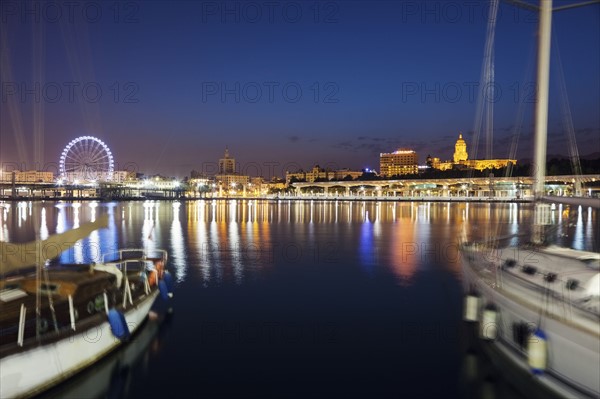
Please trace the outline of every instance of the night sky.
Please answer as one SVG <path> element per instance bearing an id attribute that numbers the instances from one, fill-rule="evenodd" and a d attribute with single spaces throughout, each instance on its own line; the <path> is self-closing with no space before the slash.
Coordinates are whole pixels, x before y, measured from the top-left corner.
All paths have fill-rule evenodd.
<path id="1" fill-rule="evenodd" d="M 48 3 L 3 1 L 1 7 L 2 94 L 0 108 L 0 159 L 4 167 L 18 163 L 25 169 L 53 168 L 66 144 L 76 136 L 91 135 L 103 139 L 114 153 L 117 168 L 183 178 L 193 169 L 212 172 L 226 145 L 240 164 L 242 172 L 283 175 L 286 169 L 309 168 L 316 163 L 334 168 L 379 168 L 378 154 L 402 147 L 415 148 L 422 163 L 428 154 L 448 160 L 460 130 L 471 145 L 487 23 L 487 1 L 343 1 L 328 2 L 162 1 Z M 579 151 L 582 156 L 600 152 L 600 5 L 554 13 L 553 32 L 558 47 L 553 47 L 548 154 L 569 154 L 560 101 L 559 51 Z M 516 158 L 531 158 L 533 108 L 532 83 L 534 78 L 537 19 L 534 14 L 502 2 L 496 31 L 495 70 L 498 99 L 494 109 L 494 157 L 506 157 L 519 111 L 525 114 Z M 482 135 L 479 157 L 484 155 Z"/>

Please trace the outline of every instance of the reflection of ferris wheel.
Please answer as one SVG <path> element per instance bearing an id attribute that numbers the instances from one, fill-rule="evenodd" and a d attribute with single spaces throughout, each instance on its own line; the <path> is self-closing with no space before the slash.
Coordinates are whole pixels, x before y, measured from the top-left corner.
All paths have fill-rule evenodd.
<path id="1" fill-rule="evenodd" d="M 77 180 L 84 181 L 110 180 L 114 171 L 114 163 L 112 153 L 106 144 L 101 140 L 95 137 L 89 136 L 81 136 L 69 142 L 62 152 L 59 165 L 61 177 L 68 180 L 73 181 Z"/>

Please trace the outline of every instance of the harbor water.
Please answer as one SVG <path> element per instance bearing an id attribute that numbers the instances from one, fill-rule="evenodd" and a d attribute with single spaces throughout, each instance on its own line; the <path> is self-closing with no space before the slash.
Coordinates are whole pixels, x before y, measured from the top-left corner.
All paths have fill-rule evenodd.
<path id="1" fill-rule="evenodd" d="M 175 278 L 175 296 L 158 319 L 147 322 L 131 342 L 85 372 L 45 394 L 43 398 L 167 397 L 181 391 L 208 398 L 257 397 L 373 397 L 447 397 L 480 398 L 520 397 L 518 382 L 505 380 L 502 373 L 479 350 L 462 319 L 463 297 L 459 243 L 462 236 L 472 240 L 493 236 L 510 236 L 512 240 L 526 240 L 532 217 L 532 205 L 512 203 L 438 203 L 421 202 L 232 200 L 97 202 L 6 202 L 0 209 L 0 241 L 23 242 L 73 228 L 108 213 L 109 228 L 95 232 L 59 258 L 64 262 L 98 262 L 100 254 L 127 247 L 168 249 L 168 267 Z M 599 214 L 590 208 L 559 206 L 552 213 L 547 235 L 554 241 L 570 247 L 598 251 Z"/>

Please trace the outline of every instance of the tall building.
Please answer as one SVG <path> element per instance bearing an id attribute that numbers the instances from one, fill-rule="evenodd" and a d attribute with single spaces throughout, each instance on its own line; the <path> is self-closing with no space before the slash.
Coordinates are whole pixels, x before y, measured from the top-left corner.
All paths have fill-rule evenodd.
<path id="1" fill-rule="evenodd" d="M 219 174 L 234 174 L 235 172 L 236 166 L 235 159 L 230 157 L 229 152 L 227 146 L 225 150 L 224 158 L 220 159 L 219 162 Z"/>
<path id="2" fill-rule="evenodd" d="M 435 157 L 431 159 L 431 166 L 436 169 L 443 170 L 447 170 L 455 168 L 465 168 L 474 169 L 482 171 L 486 169 L 490 169 L 506 167 L 509 164 L 516 165 L 517 161 L 513 159 L 494 159 L 472 160 L 468 159 L 467 144 L 460 133 L 455 145 L 455 150 L 452 161 L 440 161 L 440 159 Z M 428 164 L 429 162 L 429 157 L 428 158 Z"/>
<path id="3" fill-rule="evenodd" d="M 380 175 L 383 177 L 389 177 L 397 175 L 418 174 L 418 157 L 416 151 L 408 149 L 398 149 L 397 151 L 390 153 L 380 153 Z"/>
<path id="4" fill-rule="evenodd" d="M 219 173 L 215 175 L 215 182 L 218 187 L 220 192 L 224 191 L 232 193 L 238 193 L 241 188 L 244 192 L 250 181 L 250 177 L 246 175 L 242 175 L 236 172 L 236 166 L 235 159 L 231 157 L 226 146 L 224 157 L 219 160 Z"/>
<path id="5" fill-rule="evenodd" d="M 455 149 L 454 156 L 453 158 L 455 163 L 458 163 L 462 161 L 467 161 L 468 158 L 467 147 L 466 143 L 462 136 L 462 134 L 459 134 L 459 137 L 455 145 Z"/>

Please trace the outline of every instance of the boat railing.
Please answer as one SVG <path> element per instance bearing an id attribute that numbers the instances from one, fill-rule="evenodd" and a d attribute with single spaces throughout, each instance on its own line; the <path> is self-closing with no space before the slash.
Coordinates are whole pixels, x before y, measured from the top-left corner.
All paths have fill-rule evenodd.
<path id="1" fill-rule="evenodd" d="M 103 263 L 118 263 L 123 261 L 146 260 L 162 260 L 166 262 L 168 254 L 166 250 L 158 249 L 149 250 L 145 249 L 133 248 L 126 248 L 128 249 L 123 249 L 104 254 L 103 253 L 102 260 Z"/>

